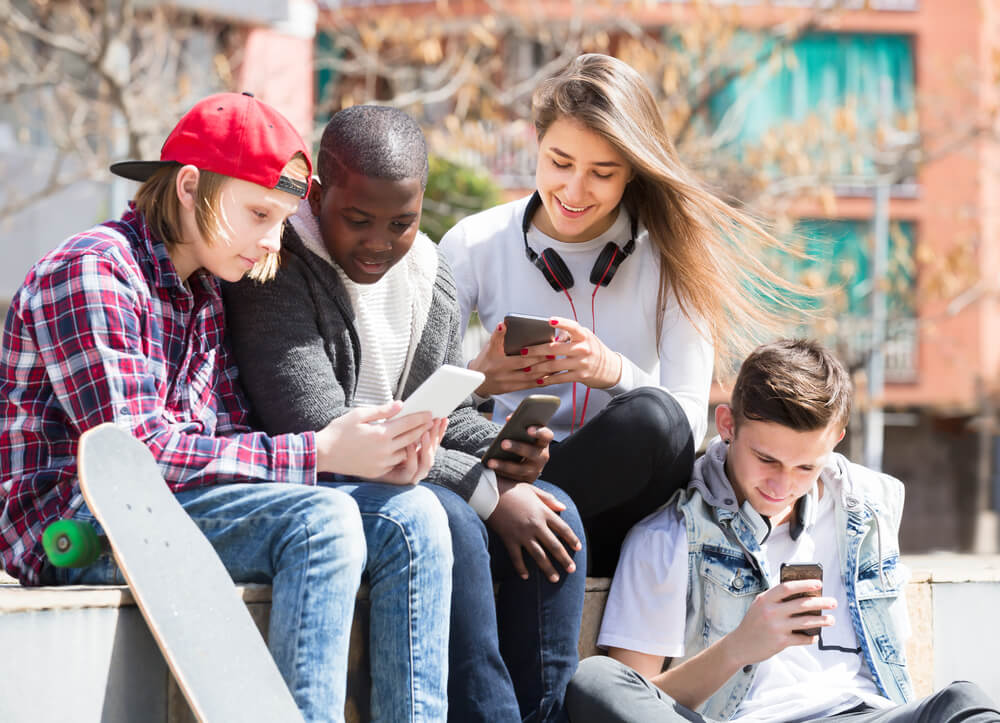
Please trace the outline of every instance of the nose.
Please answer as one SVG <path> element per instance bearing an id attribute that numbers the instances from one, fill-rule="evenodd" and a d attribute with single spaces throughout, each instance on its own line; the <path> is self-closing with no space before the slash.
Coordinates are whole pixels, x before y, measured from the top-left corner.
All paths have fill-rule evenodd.
<path id="1" fill-rule="evenodd" d="M 767 483 L 772 496 L 779 498 L 785 497 L 791 488 L 791 477 L 788 471 L 782 468 L 781 470 L 775 471 L 768 478 Z"/>
<path id="2" fill-rule="evenodd" d="M 280 250 L 281 244 L 281 235 L 283 228 L 283 224 L 278 224 L 271 229 L 260 239 L 259 244 L 264 251 L 272 253 L 276 253 Z"/>
<path id="3" fill-rule="evenodd" d="M 575 203 L 584 201 L 586 197 L 587 191 L 586 177 L 584 173 L 573 173 L 566 183 L 566 197 L 565 202 L 575 206 Z"/>

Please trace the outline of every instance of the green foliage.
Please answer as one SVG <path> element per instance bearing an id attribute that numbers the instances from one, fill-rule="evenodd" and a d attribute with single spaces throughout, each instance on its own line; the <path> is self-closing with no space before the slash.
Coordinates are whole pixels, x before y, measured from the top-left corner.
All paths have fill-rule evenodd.
<path id="1" fill-rule="evenodd" d="M 421 228 L 435 243 L 456 223 L 466 216 L 499 204 L 502 200 L 500 188 L 487 173 L 437 156 L 431 156 L 429 160 L 430 171 L 424 198 Z"/>

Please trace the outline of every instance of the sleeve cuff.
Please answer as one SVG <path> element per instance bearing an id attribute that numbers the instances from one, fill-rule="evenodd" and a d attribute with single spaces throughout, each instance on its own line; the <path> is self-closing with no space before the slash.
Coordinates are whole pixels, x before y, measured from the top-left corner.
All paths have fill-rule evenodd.
<path id="1" fill-rule="evenodd" d="M 499 500 L 499 493 L 495 471 L 484 468 L 480 476 L 480 480 L 468 502 L 473 509 L 481 519 L 485 520 L 492 514 Z"/>
<path id="2" fill-rule="evenodd" d="M 621 373 L 618 382 L 605 390 L 609 394 L 614 397 L 632 390 L 636 387 L 635 377 L 636 379 L 634 364 L 623 355 L 619 353 L 621 360 Z"/>

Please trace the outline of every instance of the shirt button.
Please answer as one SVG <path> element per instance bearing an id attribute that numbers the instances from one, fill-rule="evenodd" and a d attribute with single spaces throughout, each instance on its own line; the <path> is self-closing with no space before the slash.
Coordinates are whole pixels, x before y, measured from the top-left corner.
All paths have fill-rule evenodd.
<path id="1" fill-rule="evenodd" d="M 858 506 L 860 500 L 856 496 L 852 495 L 848 495 L 845 500 L 845 503 L 848 508 L 854 508 Z"/>
<path id="2" fill-rule="evenodd" d="M 724 504 L 729 505 L 733 505 L 735 501 L 731 498 L 725 498 L 724 500 Z"/>
<path id="3" fill-rule="evenodd" d="M 123 406 L 119 408 L 119 413 L 125 415 L 126 415 L 130 412 L 126 406 Z"/>
<path id="4" fill-rule="evenodd" d="M 752 672 L 753 666 L 751 665 L 747 665 L 743 667 L 743 671 L 745 674 L 749 674 Z"/>

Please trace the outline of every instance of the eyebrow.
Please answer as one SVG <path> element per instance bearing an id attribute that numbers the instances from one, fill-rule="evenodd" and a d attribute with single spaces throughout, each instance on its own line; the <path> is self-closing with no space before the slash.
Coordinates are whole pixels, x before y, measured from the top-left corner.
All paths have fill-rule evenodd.
<path id="1" fill-rule="evenodd" d="M 352 207 L 345 207 L 341 210 L 345 212 L 352 212 L 370 218 L 375 217 L 375 215 L 356 207 L 350 206 Z M 404 213 L 397 214 L 391 217 L 395 219 L 404 218 L 413 218 L 417 216 L 417 212 L 406 212 Z"/>
<path id="2" fill-rule="evenodd" d="M 591 164 L 591 165 L 603 167 L 614 167 L 618 168 L 622 167 L 622 164 L 615 161 L 599 161 Z M 548 149 L 558 155 L 569 160 L 575 160 L 573 156 L 556 147 L 553 146 Z"/>

